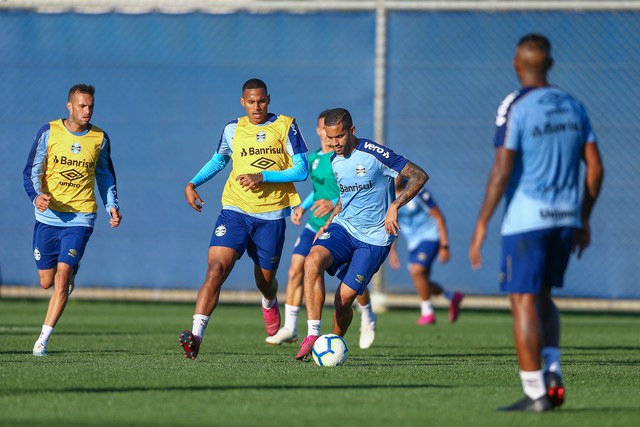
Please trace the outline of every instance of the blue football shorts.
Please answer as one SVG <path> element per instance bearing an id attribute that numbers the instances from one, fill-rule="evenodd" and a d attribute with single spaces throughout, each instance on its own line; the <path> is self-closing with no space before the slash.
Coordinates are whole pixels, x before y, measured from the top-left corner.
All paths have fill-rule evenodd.
<path id="1" fill-rule="evenodd" d="M 34 226 L 33 243 L 33 252 L 38 270 L 46 270 L 56 267 L 59 262 L 65 263 L 73 267 L 76 272 L 79 263 L 84 253 L 86 246 L 93 231 L 93 227 L 76 226 L 66 227 L 52 226 L 36 221 Z"/>
<path id="2" fill-rule="evenodd" d="M 439 249 L 439 241 L 432 241 L 422 240 L 417 247 L 409 252 L 409 264 L 418 264 L 424 266 L 428 270 L 430 270 L 433 263 L 437 256 Z"/>
<path id="3" fill-rule="evenodd" d="M 332 223 L 322 235 L 315 241 L 314 245 L 323 246 L 330 252 L 333 258 L 333 263 L 326 271 L 331 275 L 337 277 L 347 286 L 362 295 L 371 279 L 385 260 L 390 250 L 390 246 L 378 246 L 365 243 L 351 236 L 343 226 Z"/>
<path id="4" fill-rule="evenodd" d="M 572 249 L 575 231 L 574 227 L 559 227 L 548 229 L 538 230 L 502 237 L 502 250 L 500 284 L 500 289 L 505 292 L 514 293 L 539 294 L 543 288 L 562 287 L 564 275 L 568 264 Z"/>
<path id="5" fill-rule="evenodd" d="M 246 251 L 255 264 L 265 270 L 274 271 L 278 268 L 283 248 L 286 228 L 286 222 L 284 218 L 273 220 L 264 220 L 231 210 L 223 209 L 218 218 L 210 242 L 210 246 L 219 246 L 231 248 L 238 252 L 240 257 Z"/>
<path id="6" fill-rule="evenodd" d="M 305 227 L 295 243 L 293 253 L 305 257 L 309 254 L 314 238 L 317 233 L 310 229 Z"/>

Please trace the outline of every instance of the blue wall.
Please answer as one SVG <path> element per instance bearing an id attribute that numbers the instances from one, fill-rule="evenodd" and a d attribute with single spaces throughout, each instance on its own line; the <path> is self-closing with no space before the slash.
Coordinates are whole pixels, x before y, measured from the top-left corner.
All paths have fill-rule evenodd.
<path id="1" fill-rule="evenodd" d="M 124 218 L 122 226 L 112 231 L 102 210 L 77 280 L 81 285 L 94 286 L 198 289 L 204 275 L 209 238 L 218 210 L 225 172 L 198 190 L 207 204 L 199 215 L 184 203 L 183 186 L 212 155 L 225 122 L 244 114 L 239 102 L 241 84 L 251 76 L 266 80 L 273 100 L 269 110 L 296 116 L 311 149 L 317 147 L 314 118 L 324 108 L 342 106 L 352 111 L 359 136 L 373 137 L 374 14 L 362 13 L 189 15 L 47 14 L 0 12 L 0 275 L 0 283 L 32 285 L 38 281 L 31 251 L 33 209 L 22 187 L 21 171 L 36 132 L 43 123 L 66 115 L 66 94 L 70 86 L 81 81 L 97 86 L 94 122 L 109 132 Z M 640 14 L 627 13 L 392 13 L 389 18 L 389 56 L 386 143 L 424 167 L 431 176 L 430 186 L 446 214 L 452 238 L 453 260 L 448 266 L 436 266 L 433 277 L 469 293 L 497 294 L 499 214 L 495 216 L 485 250 L 485 268 L 474 273 L 465 255 L 493 156 L 492 142 L 494 113 L 503 97 L 518 86 L 511 64 L 514 43 L 524 32 L 541 31 L 552 39 L 556 64 L 550 80 L 581 98 L 590 111 L 607 169 L 606 186 L 593 216 L 594 244 L 579 262 L 572 262 L 562 295 L 617 298 L 640 298 L 639 256 L 640 234 L 637 219 L 640 214 L 638 124 Z M 252 266 L 244 256 L 224 286 L 228 289 L 253 289 Z M 390 291 L 414 292 L 407 273 L 386 270 Z M 291 247 L 301 228 L 290 224 L 279 279 L 284 289 Z M 304 195 L 311 188 L 307 182 L 297 186 Z"/>

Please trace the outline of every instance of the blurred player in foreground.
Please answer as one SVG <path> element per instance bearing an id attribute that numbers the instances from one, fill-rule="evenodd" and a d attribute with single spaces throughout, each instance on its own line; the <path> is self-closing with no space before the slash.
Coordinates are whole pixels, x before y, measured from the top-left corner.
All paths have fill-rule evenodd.
<path id="1" fill-rule="evenodd" d="M 316 130 L 322 146 L 309 156 L 310 175 L 313 185 L 313 190 L 291 216 L 291 221 L 297 225 L 301 225 L 301 218 L 307 210 L 311 211 L 308 222 L 296 242 L 290 264 L 286 294 L 284 326 L 274 335 L 266 338 L 266 344 L 279 345 L 284 342 L 292 343 L 297 342 L 297 325 L 298 313 L 302 304 L 303 296 L 304 263 L 317 232 L 327 221 L 337 202 L 339 195 L 339 190 L 331 166 L 332 146 L 326 138 L 324 126 L 324 118 L 328 110 L 324 110 L 319 116 Z M 361 310 L 361 332 L 359 346 L 365 349 L 370 347 L 375 339 L 376 318 L 371 307 L 368 290 L 358 298 Z"/>
<path id="2" fill-rule="evenodd" d="M 525 397 L 512 405 L 498 408 L 503 411 L 545 412 L 560 406 L 564 398 L 559 345 L 560 323 L 559 313 L 551 297 L 552 287 L 562 287 L 564 275 L 572 250 L 576 250 L 579 258 L 590 243 L 590 216 L 603 180 L 603 166 L 589 118 L 583 105 L 569 94 L 547 82 L 547 74 L 552 65 L 551 47 L 547 37 L 529 33 L 518 42 L 513 63 L 522 88 L 506 97 L 497 111 L 496 153 L 482 205 L 470 243 L 469 256 L 473 268 L 480 268 L 482 264 L 481 248 L 487 233 L 487 225 L 501 198 L 505 194 L 506 210 L 502 223 L 501 290 L 510 294 L 515 345 Z M 580 164 L 583 160 L 586 164 L 585 185 L 581 203 L 579 199 Z"/>
<path id="3" fill-rule="evenodd" d="M 205 280 L 198 294 L 194 313 L 192 330 L 184 330 L 178 337 L 186 358 L 196 359 L 206 327 L 219 299 L 220 288 L 245 250 L 254 262 L 254 275 L 257 287 L 262 294 L 262 306 L 265 328 L 268 335 L 274 335 L 279 329 L 281 320 L 277 300 L 278 283 L 276 277 L 285 237 L 286 217 L 290 215 L 291 208 L 301 203 L 293 182 L 304 181 L 308 177 L 307 146 L 295 119 L 284 115 L 276 115 L 268 112 L 270 97 L 265 83 L 258 79 L 249 79 L 243 86 L 240 102 L 248 115 L 232 121 L 225 126 L 217 149 L 212 158 L 185 187 L 186 202 L 195 210 L 201 213 L 203 202 L 195 188 L 210 180 L 233 159 L 233 166 L 222 194 L 222 209 L 215 224 L 208 255 L 208 267 Z"/>
<path id="4" fill-rule="evenodd" d="M 69 112 L 68 118 L 51 121 L 38 131 L 23 172 L 25 189 L 35 207 L 35 223 L 33 241 L 33 252 L 37 267 L 41 286 L 46 289 L 54 286 L 40 336 L 34 344 L 33 356 L 49 356 L 47 346 L 51 335 L 66 306 L 68 299 L 75 285 L 75 276 L 93 230 L 97 214 L 95 187 L 97 183 L 101 198 L 110 216 L 111 227 L 119 227 L 122 218 L 118 204 L 115 173 L 110 155 L 111 150 L 109 137 L 103 130 L 90 123 L 94 108 L 94 86 L 79 84 L 73 86 L 68 93 L 67 108 Z"/>
<path id="5" fill-rule="evenodd" d="M 409 272 L 421 300 L 421 315 L 417 321 L 418 325 L 436 324 L 436 319 L 431 300 L 431 295 L 443 295 L 450 300 L 449 311 L 449 322 L 453 323 L 458 319 L 463 293 L 448 290 L 430 279 L 431 267 L 437 256 L 441 263 L 447 263 L 450 259 L 450 252 L 448 235 L 444 215 L 428 190 L 424 188 L 398 212 L 398 221 L 402 235 L 406 238 L 409 252 Z M 396 247 L 399 240 L 394 240 L 389 256 L 389 263 L 393 269 L 397 269 L 401 267 Z M 396 194 L 402 192 L 406 183 L 406 179 L 396 176 L 395 183 Z"/>
<path id="6" fill-rule="evenodd" d="M 325 270 L 341 280 L 335 295 L 334 304 L 333 333 L 344 336 L 353 318 L 352 304 L 358 295 L 362 295 L 372 277 L 383 263 L 398 232 L 398 209 L 403 206 L 417 194 L 429 177 L 422 169 L 388 148 L 366 139 L 357 139 L 351 115 L 346 109 L 338 108 L 329 111 L 325 118 L 326 135 L 335 152 L 331 160 L 340 192 L 339 200 L 328 221 L 319 231 L 304 266 L 305 273 L 304 288 L 308 320 L 308 334 L 301 344 L 297 359 L 302 360 L 308 357 L 321 331 L 321 314 L 326 296 L 324 278 Z M 400 174 L 409 180 L 402 193 L 395 197 L 394 178 Z"/>

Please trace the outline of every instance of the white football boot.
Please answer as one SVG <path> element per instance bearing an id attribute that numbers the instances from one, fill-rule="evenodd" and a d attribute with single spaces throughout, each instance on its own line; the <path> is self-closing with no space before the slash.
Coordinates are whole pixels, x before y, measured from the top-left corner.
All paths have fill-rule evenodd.
<path id="1" fill-rule="evenodd" d="M 292 331 L 288 329 L 282 328 L 281 327 L 275 335 L 267 337 L 264 341 L 268 344 L 275 345 L 279 345 L 283 343 L 293 343 L 297 342 L 297 335 Z"/>
<path id="2" fill-rule="evenodd" d="M 49 354 L 47 350 L 46 345 L 38 341 L 34 344 L 33 353 L 34 356 L 43 357 L 49 356 Z"/>
<path id="3" fill-rule="evenodd" d="M 375 339 L 376 331 L 376 318 L 374 317 L 370 323 L 361 322 L 360 332 L 359 347 L 362 349 L 366 349 L 370 348 L 373 343 Z"/>

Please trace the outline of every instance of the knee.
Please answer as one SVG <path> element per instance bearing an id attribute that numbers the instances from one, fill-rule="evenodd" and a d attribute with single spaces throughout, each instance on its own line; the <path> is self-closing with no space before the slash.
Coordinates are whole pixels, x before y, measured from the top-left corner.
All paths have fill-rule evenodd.
<path id="1" fill-rule="evenodd" d="M 422 277 L 420 276 L 428 277 L 428 270 L 424 267 L 421 265 L 415 264 L 411 264 L 409 267 L 409 273 L 411 277 Z"/>
<path id="2" fill-rule="evenodd" d="M 312 250 L 306 258 L 304 264 L 304 275 L 312 274 L 317 275 L 320 271 L 320 266 L 324 258 L 317 252 Z"/>
<path id="3" fill-rule="evenodd" d="M 207 284 L 214 284 L 222 280 L 225 273 L 225 269 L 222 263 L 218 262 L 211 262 L 208 266 L 205 282 Z"/>
<path id="4" fill-rule="evenodd" d="M 54 283 L 53 279 L 47 278 L 46 279 L 42 278 L 40 280 L 40 285 L 43 289 L 47 289 L 51 288 L 54 284 Z"/>
<path id="5" fill-rule="evenodd" d="M 292 266 L 288 271 L 289 286 L 294 285 L 294 286 L 301 282 L 304 274 L 304 270 Z"/>

